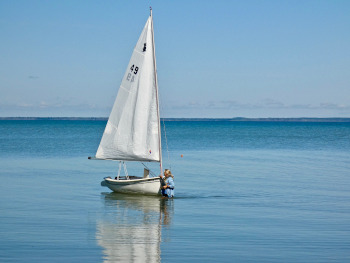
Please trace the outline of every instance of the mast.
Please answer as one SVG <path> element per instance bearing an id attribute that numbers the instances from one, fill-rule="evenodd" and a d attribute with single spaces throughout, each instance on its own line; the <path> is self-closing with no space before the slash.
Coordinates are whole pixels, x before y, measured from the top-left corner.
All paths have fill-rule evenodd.
<path id="1" fill-rule="evenodd" d="M 159 139 L 158 137 L 159 142 L 160 166 L 160 172 L 161 176 L 163 174 L 162 155 L 161 137 L 160 120 L 159 102 L 158 85 L 157 74 L 156 59 L 155 54 L 155 50 L 154 33 L 153 24 L 152 7 L 150 7 L 151 26 L 152 40 L 152 48 L 153 54 L 154 68 L 155 80 L 156 98 L 157 106 L 158 124 L 158 129 Z"/>

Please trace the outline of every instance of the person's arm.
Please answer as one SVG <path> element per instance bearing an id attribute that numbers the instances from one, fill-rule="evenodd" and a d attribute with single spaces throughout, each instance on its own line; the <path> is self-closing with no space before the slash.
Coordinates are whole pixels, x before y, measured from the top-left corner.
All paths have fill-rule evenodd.
<path id="1" fill-rule="evenodd" d="M 174 180 L 171 178 L 170 177 L 167 184 L 168 188 L 174 188 L 175 184 L 174 185 Z"/>

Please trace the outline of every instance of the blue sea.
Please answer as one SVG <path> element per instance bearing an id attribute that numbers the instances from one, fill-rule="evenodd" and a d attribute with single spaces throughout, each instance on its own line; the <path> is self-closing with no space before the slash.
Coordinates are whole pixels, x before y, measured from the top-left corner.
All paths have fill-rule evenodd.
<path id="1" fill-rule="evenodd" d="M 106 122 L 94 120 L 45 120 L 0 120 L 0 262 L 346 262 L 350 262 L 350 123 L 274 122 L 185 121 L 165 121 L 166 136 L 163 140 L 164 168 L 170 168 L 175 177 L 175 199 L 169 200 L 156 197 L 115 194 L 99 184 L 104 177 L 117 175 L 118 162 L 88 160 L 87 156 L 94 156 L 104 129 Z M 136 175 L 144 174 L 142 164 L 128 163 L 129 174 Z M 146 163 L 157 175 L 159 171 L 159 164 Z"/>

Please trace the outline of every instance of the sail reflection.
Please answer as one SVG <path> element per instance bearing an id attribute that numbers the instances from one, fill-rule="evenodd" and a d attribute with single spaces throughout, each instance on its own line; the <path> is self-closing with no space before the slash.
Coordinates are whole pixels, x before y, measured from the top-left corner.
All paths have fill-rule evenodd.
<path id="1" fill-rule="evenodd" d="M 104 262 L 161 262 L 161 252 L 160 248 L 162 227 L 169 227 L 171 224 L 171 219 L 173 212 L 173 200 L 167 200 L 152 196 L 140 196 L 112 193 L 102 193 L 105 204 L 105 213 L 103 217 L 97 224 L 97 232 L 96 237 L 99 245 L 103 248 Z"/>

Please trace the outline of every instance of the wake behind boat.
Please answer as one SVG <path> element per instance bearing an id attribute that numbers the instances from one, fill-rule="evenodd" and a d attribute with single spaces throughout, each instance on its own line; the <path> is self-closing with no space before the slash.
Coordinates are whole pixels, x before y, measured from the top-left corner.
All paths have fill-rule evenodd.
<path id="1" fill-rule="evenodd" d="M 143 177 L 129 176 L 127 171 L 125 162 L 129 161 L 142 162 L 160 162 L 160 174 L 163 173 L 162 161 L 161 138 L 158 89 L 154 39 L 152 8 L 149 17 L 146 23 L 135 47 L 123 78 L 116 98 L 95 157 L 88 159 L 111 160 L 119 160 L 119 169 L 117 177 L 113 179 L 107 176 L 101 184 L 116 192 L 144 194 L 156 195 L 160 193 L 161 182 L 161 178 L 155 176 L 151 179 L 149 170 L 145 168 Z M 120 176 L 122 165 L 124 169 L 124 177 Z"/>

